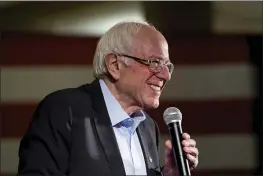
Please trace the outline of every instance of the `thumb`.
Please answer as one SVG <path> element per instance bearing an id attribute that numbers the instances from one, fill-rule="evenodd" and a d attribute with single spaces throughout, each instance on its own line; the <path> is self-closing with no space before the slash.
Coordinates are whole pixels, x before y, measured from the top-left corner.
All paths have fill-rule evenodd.
<path id="1" fill-rule="evenodd" d="M 167 140 L 165 143 L 164 159 L 165 164 L 171 165 L 173 162 L 173 160 L 172 157 L 173 159 L 172 154 L 173 156 L 172 149 L 172 144 L 170 140 Z"/>

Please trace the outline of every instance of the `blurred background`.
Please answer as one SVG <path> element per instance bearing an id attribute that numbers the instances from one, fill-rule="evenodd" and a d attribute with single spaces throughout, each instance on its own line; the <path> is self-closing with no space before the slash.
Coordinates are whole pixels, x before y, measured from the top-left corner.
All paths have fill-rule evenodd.
<path id="1" fill-rule="evenodd" d="M 46 95 L 56 90 L 68 87 L 75 87 L 92 81 L 92 60 L 98 38 L 108 29 L 116 23 L 123 20 L 147 20 L 158 28 L 168 40 L 170 47 L 170 58 L 176 66 L 171 80 L 168 84 L 161 98 L 160 108 L 148 112 L 158 121 L 161 132 L 162 142 L 170 137 L 162 118 L 163 111 L 170 106 L 178 107 L 183 112 L 183 130 L 191 135 L 197 142 L 197 146 L 200 151 L 200 164 L 192 175 L 217 176 L 236 176 L 262 175 L 262 160 L 263 156 L 262 135 L 262 2 L 258 1 L 252 2 L 213 2 L 156 2 L 152 1 L 144 2 L 129 1 L 125 2 L 21 2 L 0 1 L 0 32 L 1 100 L 0 129 L 1 145 L 0 176 L 14 176 L 17 170 L 19 142 L 26 129 L 38 102 Z"/>

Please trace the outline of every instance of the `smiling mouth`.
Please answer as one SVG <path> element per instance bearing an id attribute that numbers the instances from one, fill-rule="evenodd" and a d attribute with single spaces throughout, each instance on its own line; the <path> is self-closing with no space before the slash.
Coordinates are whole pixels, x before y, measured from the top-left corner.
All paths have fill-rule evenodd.
<path id="1" fill-rule="evenodd" d="M 159 92 L 161 91 L 161 87 L 159 86 L 154 85 L 150 85 L 150 86 L 154 91 Z"/>

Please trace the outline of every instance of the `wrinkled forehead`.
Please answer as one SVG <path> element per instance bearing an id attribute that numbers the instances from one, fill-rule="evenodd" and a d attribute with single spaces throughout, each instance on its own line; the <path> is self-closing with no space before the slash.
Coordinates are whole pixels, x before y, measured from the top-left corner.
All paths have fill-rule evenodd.
<path id="1" fill-rule="evenodd" d="M 159 32 L 155 30 L 151 29 L 147 29 L 145 30 L 141 30 L 139 34 L 135 37 L 132 43 L 133 54 L 137 55 L 136 56 L 145 58 L 149 59 L 153 57 L 157 57 L 164 60 L 169 60 L 169 57 L 168 44 L 166 40 L 163 35 Z"/>

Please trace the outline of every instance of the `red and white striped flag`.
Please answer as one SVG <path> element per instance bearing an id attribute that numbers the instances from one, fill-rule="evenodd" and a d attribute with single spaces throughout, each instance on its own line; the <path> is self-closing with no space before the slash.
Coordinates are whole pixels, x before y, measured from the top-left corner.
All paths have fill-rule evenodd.
<path id="1" fill-rule="evenodd" d="M 245 38 L 241 36 L 184 36 L 174 39 L 169 39 L 171 61 L 175 64 L 175 70 L 161 97 L 160 108 L 148 111 L 158 123 L 162 134 L 162 142 L 169 137 L 162 116 L 164 110 L 172 105 L 179 108 L 183 114 L 183 130 L 191 135 L 197 142 L 197 146 L 200 152 L 199 165 L 194 173 L 202 175 L 248 175 L 255 166 L 255 139 L 252 133 L 252 101 L 255 96 L 254 85 L 254 75 L 255 69 L 249 62 L 249 53 Z M 47 35 L 22 34 L 2 32 L 0 47 L 1 81 L 1 117 L 0 121 L 1 133 L 1 173 L 13 175 L 17 172 L 19 142 L 27 127 L 37 104 L 45 96 L 53 91 L 69 87 L 75 87 L 92 81 L 92 62 L 97 40 L 97 38 L 85 37 L 62 37 Z"/>

